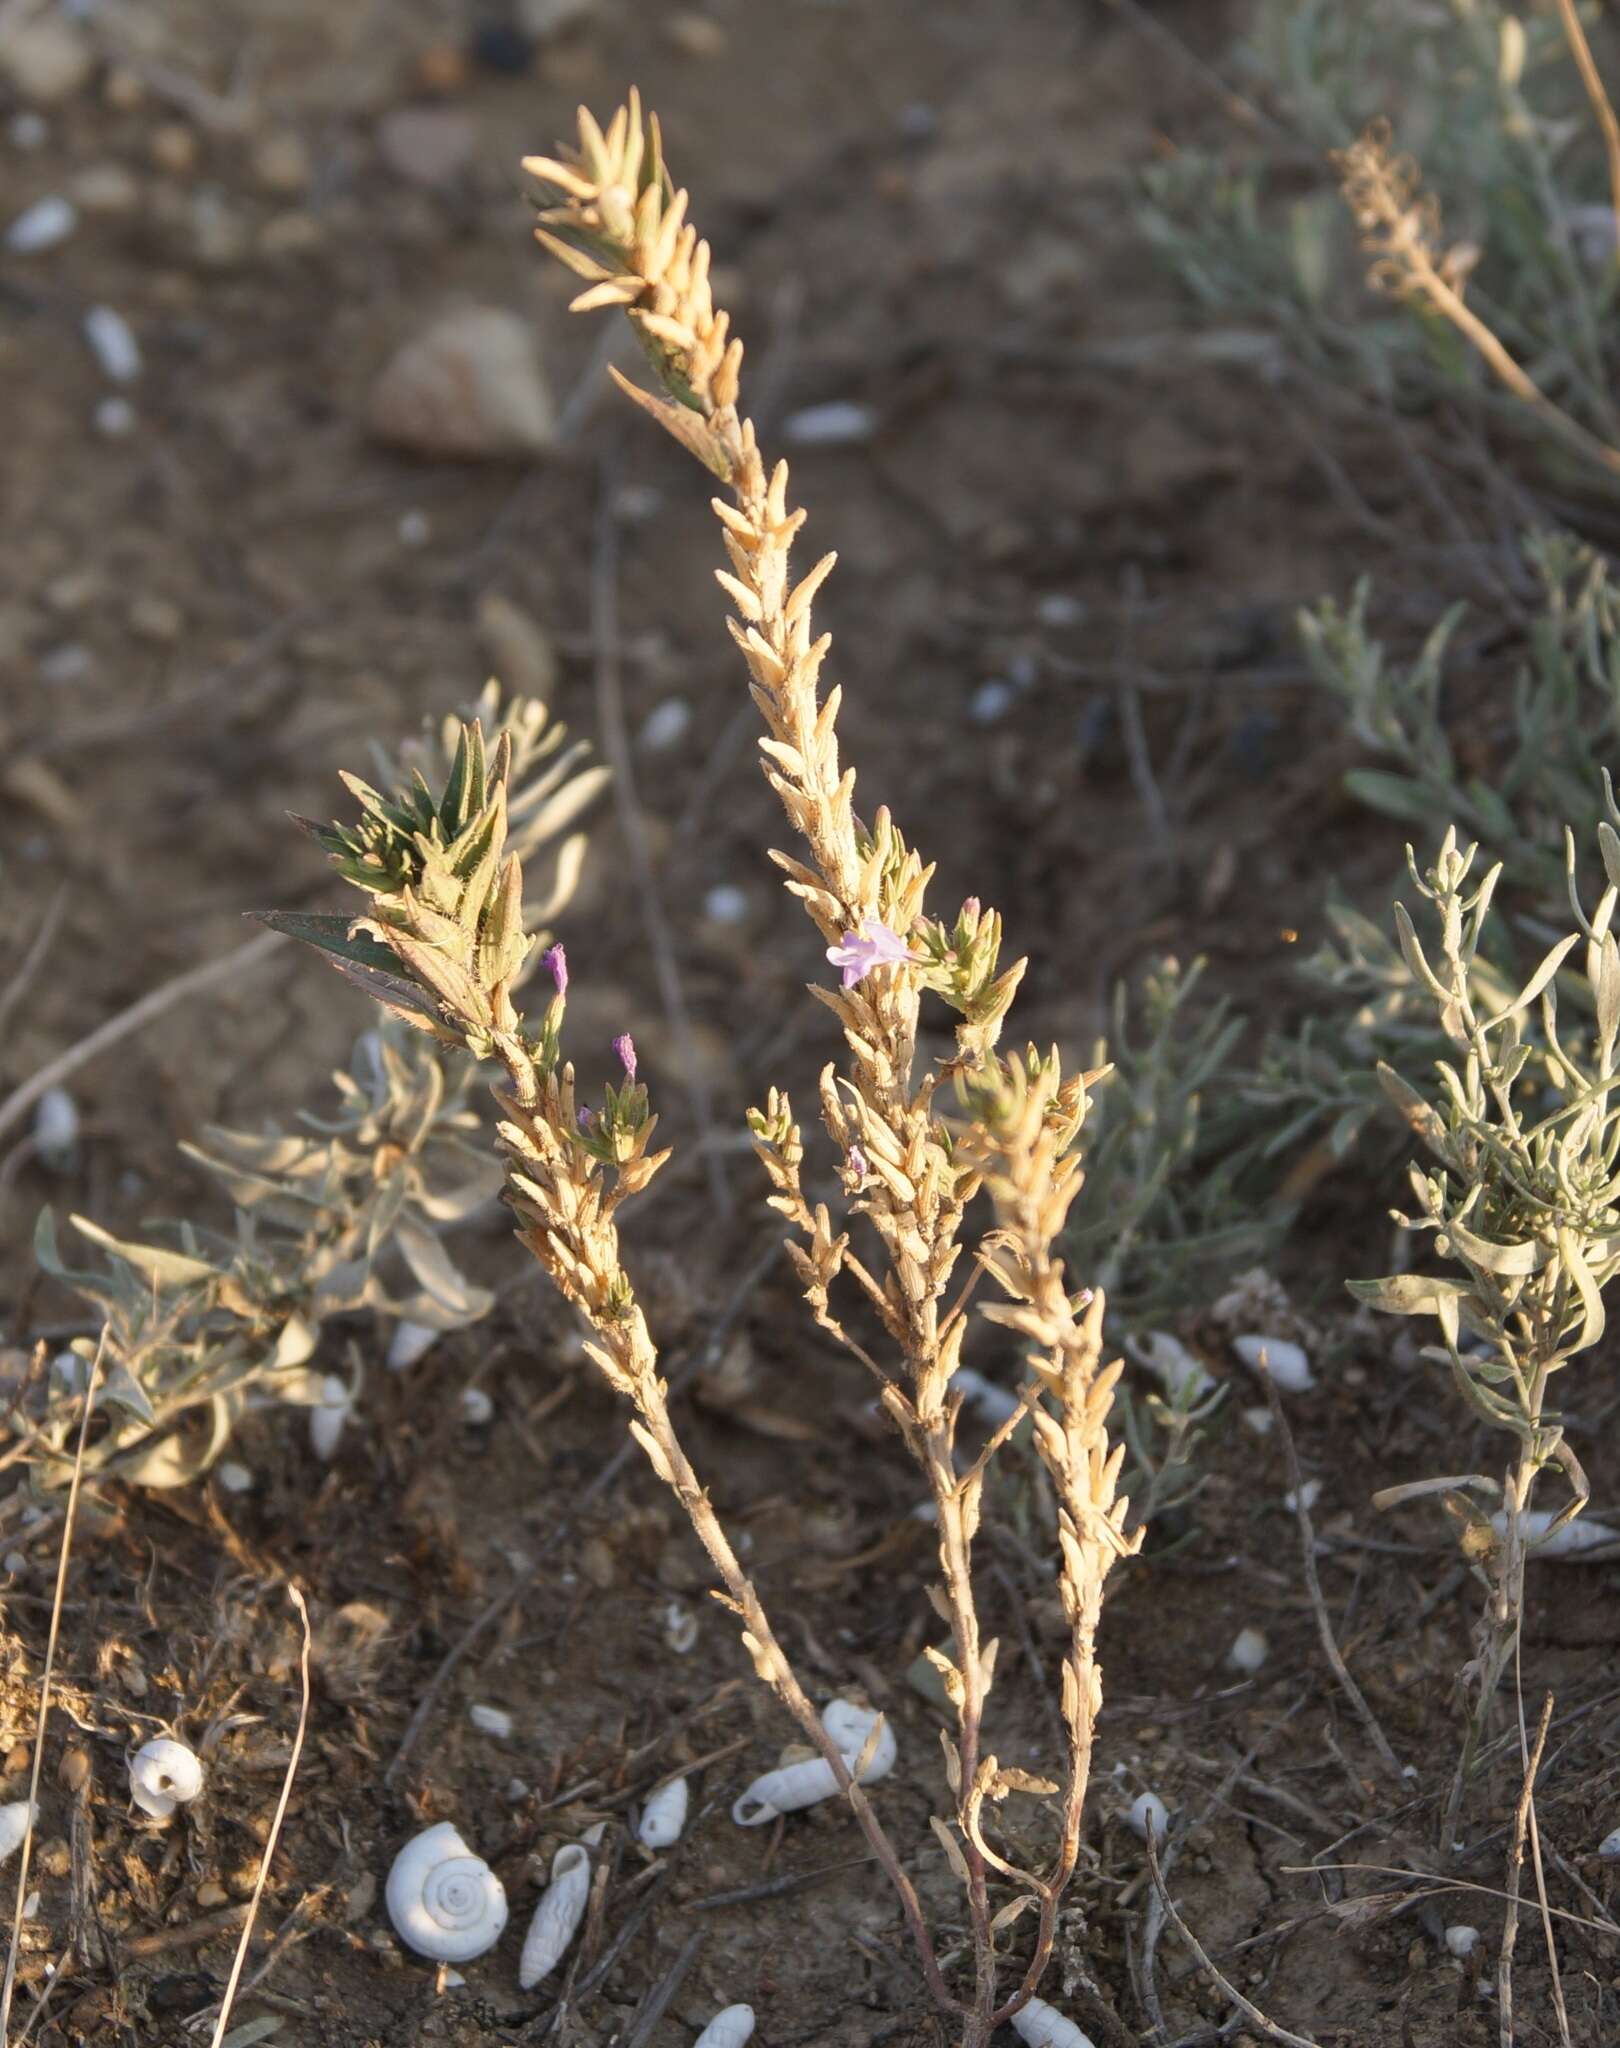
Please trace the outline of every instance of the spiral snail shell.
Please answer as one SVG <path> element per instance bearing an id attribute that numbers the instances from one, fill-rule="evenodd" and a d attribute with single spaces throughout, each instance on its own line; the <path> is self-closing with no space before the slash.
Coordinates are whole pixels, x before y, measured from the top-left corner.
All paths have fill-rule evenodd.
<path id="1" fill-rule="evenodd" d="M 1059 2013 L 1049 2004 L 1038 1998 L 1031 1998 L 1012 2019 L 1012 2026 L 1028 2048 L 1094 2048 L 1092 2041 L 1076 2024 Z"/>
<path id="2" fill-rule="evenodd" d="M 38 1813 L 37 1804 L 24 1799 L 0 1806 L 0 1863 L 4 1862 L 19 1848 L 27 1833 L 31 1820 L 37 1821 Z"/>
<path id="3" fill-rule="evenodd" d="M 557 1964 L 573 1939 L 584 1913 L 590 1890 L 590 1859 L 588 1850 L 580 1843 L 566 1845 L 554 1856 L 549 1882 L 539 1902 L 525 1939 L 519 1966 L 519 1985 L 526 1992 L 542 1981 Z"/>
<path id="4" fill-rule="evenodd" d="M 500 1878 L 471 1850 L 452 1823 L 439 1823 L 413 1838 L 397 1854 L 387 1879 L 385 1897 L 390 1920 L 401 1939 L 415 1952 L 434 1961 L 461 1962 L 481 1955 L 494 1946 L 506 1924 L 509 1908 Z"/>
<path id="5" fill-rule="evenodd" d="M 679 1840 L 685 1825 L 689 1803 L 689 1785 L 685 1776 L 681 1776 L 655 1791 L 644 1804 L 636 1836 L 643 1846 L 655 1850 L 669 1847 Z"/>
<path id="6" fill-rule="evenodd" d="M 754 1781 L 732 1805 L 732 1818 L 739 1826 L 761 1826 L 783 1813 L 798 1810 L 833 1796 L 840 1789 L 831 1765 L 824 1757 L 818 1757 L 769 1771 Z M 877 1730 L 872 1755 L 858 1774 L 859 1783 L 871 1783 L 889 1774 L 897 1758 L 897 1746 L 892 1731 L 878 1713 L 837 1698 L 823 1710 L 822 1725 L 838 1747 L 849 1770 L 854 1774 L 869 1737 Z"/>
<path id="7" fill-rule="evenodd" d="M 743 2002 L 723 2009 L 707 2026 L 694 2044 L 694 2048 L 743 2048 L 753 2034 L 755 2023 L 755 2015 L 752 2007 Z"/>
<path id="8" fill-rule="evenodd" d="M 130 1761 L 131 1796 L 135 1804 L 150 1817 L 166 1820 L 172 1816 L 178 1804 L 187 1803 L 197 1797 L 203 1787 L 203 1767 L 197 1755 L 185 1744 L 171 1738 L 155 1738 L 141 1747 Z"/>

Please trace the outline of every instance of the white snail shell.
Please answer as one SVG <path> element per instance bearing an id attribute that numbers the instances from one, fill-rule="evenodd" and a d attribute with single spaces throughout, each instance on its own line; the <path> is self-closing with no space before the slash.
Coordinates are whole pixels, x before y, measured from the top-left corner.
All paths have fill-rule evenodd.
<path id="1" fill-rule="evenodd" d="M 655 1850 L 669 1847 L 679 1840 L 685 1825 L 689 1803 L 689 1786 L 686 1776 L 681 1776 L 655 1791 L 645 1803 L 636 1836 L 643 1846 Z"/>
<path id="2" fill-rule="evenodd" d="M 1307 1353 L 1300 1345 L 1290 1340 L 1256 1334 L 1244 1334 L 1232 1338 L 1232 1348 L 1245 1365 L 1256 1371 L 1267 1370 L 1279 1391 L 1294 1393 L 1307 1391 L 1316 1384 Z"/>
<path id="3" fill-rule="evenodd" d="M 1151 1835 L 1157 1840 L 1163 1840 L 1168 1828 L 1168 1811 L 1163 1800 L 1150 1790 L 1138 1796 L 1128 1811 L 1128 1826 L 1145 1841 Z"/>
<path id="4" fill-rule="evenodd" d="M 721 2011 L 707 2026 L 694 2044 L 694 2048 L 743 2048 L 753 2034 L 756 2017 L 751 2006 L 742 2003 L 730 2006 Z"/>
<path id="5" fill-rule="evenodd" d="M 584 1914 L 590 1887 L 590 1856 L 582 1844 L 569 1844 L 559 1850 L 553 1860 L 549 1884 L 541 1897 L 524 1942 L 519 1969 L 519 1985 L 525 1992 L 541 1982 L 556 1965 L 570 1944 Z"/>
<path id="6" fill-rule="evenodd" d="M 1243 1675 L 1252 1676 L 1264 1667 L 1269 1655 L 1269 1645 L 1264 1632 L 1252 1626 L 1247 1626 L 1240 1631 L 1229 1650 L 1226 1661 L 1230 1668 Z"/>
<path id="7" fill-rule="evenodd" d="M 0 1806 L 0 1864 L 9 1858 L 20 1846 L 27 1832 L 31 1820 L 37 1820 L 37 1805 L 25 1799 Z"/>
<path id="8" fill-rule="evenodd" d="M 739 1826 L 761 1826 L 783 1813 L 798 1810 L 833 1796 L 840 1789 L 831 1765 L 825 1758 L 820 1757 L 778 1768 L 756 1779 L 732 1805 L 732 1818 Z M 836 1698 L 823 1710 L 822 1724 L 839 1748 L 852 1774 L 878 1714 Z M 891 1729 L 885 1720 L 869 1764 L 860 1772 L 860 1783 L 871 1783 L 889 1774 L 897 1758 L 897 1746 Z"/>
<path id="9" fill-rule="evenodd" d="M 199 1795 L 203 1784 L 203 1767 L 198 1757 L 186 1744 L 170 1738 L 156 1738 L 146 1743 L 130 1761 L 131 1798 L 142 1811 L 157 1819 L 169 1819 L 178 1804 L 188 1803 Z"/>
<path id="10" fill-rule="evenodd" d="M 1059 2013 L 1049 2004 L 1038 1998 L 1031 1998 L 1012 2020 L 1013 2029 L 1030 2048 L 1094 2048 L 1092 2041 L 1076 2024 Z"/>
<path id="11" fill-rule="evenodd" d="M 509 1908 L 500 1878 L 470 1849 L 452 1823 L 440 1823 L 411 1839 L 397 1855 L 388 1875 L 385 1896 L 389 1917 L 398 1935 L 413 1951 L 435 1961 L 462 1962 L 481 1955 L 494 1946 L 506 1924 Z"/>
<path id="12" fill-rule="evenodd" d="M 1472 1955 L 1479 1941 L 1479 1930 L 1467 1925 L 1459 1924 L 1446 1927 L 1444 1934 L 1444 1944 L 1449 1954 L 1460 1960 L 1465 1960 Z"/>
<path id="13" fill-rule="evenodd" d="M 323 1401 L 310 1410 L 310 1442 L 315 1455 L 323 1462 L 329 1462 L 336 1454 L 343 1431 L 352 1409 L 352 1399 L 346 1383 L 337 1375 L 327 1375 L 323 1381 Z"/>
<path id="14" fill-rule="evenodd" d="M 442 1331 L 407 1320 L 401 1320 L 393 1329 L 386 1355 L 386 1364 L 389 1371 L 400 1372 L 415 1364 L 443 1335 Z"/>

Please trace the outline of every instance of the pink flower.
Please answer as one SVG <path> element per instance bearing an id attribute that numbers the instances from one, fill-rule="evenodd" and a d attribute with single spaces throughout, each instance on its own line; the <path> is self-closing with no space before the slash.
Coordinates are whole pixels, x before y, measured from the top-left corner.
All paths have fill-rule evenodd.
<path id="1" fill-rule="evenodd" d="M 846 991 L 856 986 L 876 967 L 907 963 L 916 958 L 899 935 L 878 920 L 868 918 L 862 920 L 859 930 L 846 932 L 838 945 L 827 949 L 827 959 L 842 970 L 842 986 Z"/>
<path id="2" fill-rule="evenodd" d="M 857 1146 L 850 1146 L 846 1155 L 846 1167 L 851 1176 L 858 1180 L 862 1180 L 870 1173 L 869 1164 L 863 1151 Z"/>
<path id="3" fill-rule="evenodd" d="M 635 1083 L 637 1071 L 637 1060 L 632 1038 L 626 1032 L 613 1040 L 613 1049 L 621 1061 L 627 1082 Z"/>
<path id="4" fill-rule="evenodd" d="M 551 973 L 558 996 L 565 995 L 568 984 L 568 969 L 565 948 L 560 942 L 546 949 L 542 956 L 542 965 Z"/>

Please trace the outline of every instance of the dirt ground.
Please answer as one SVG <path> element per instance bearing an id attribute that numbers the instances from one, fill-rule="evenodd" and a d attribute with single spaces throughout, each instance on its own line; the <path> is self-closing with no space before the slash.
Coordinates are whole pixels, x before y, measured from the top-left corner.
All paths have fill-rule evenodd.
<path id="1" fill-rule="evenodd" d="M 3 953 L 16 962 L 59 889 L 62 921 L 0 1048 L 8 1088 L 165 978 L 243 943 L 250 909 L 336 899 L 285 813 L 335 814 L 338 769 L 472 695 L 487 669 L 490 595 L 521 605 L 553 643 L 560 716 L 599 736 L 590 589 L 605 519 L 617 534 L 616 606 L 629 730 L 674 698 L 694 714 L 675 746 L 633 757 L 732 1210 L 711 1192 L 612 799 L 598 804 L 584 887 L 565 918 L 578 1044 L 633 1029 L 680 1157 L 629 1236 L 670 1367 L 752 1367 L 752 1411 L 682 1397 L 694 1453 L 816 1695 L 861 1688 L 893 1718 L 902 1761 L 876 1795 L 950 1948 L 961 1909 L 927 1821 L 942 1797 L 935 1714 L 906 1675 L 933 1626 L 915 1482 L 895 1442 L 863 1428 L 864 1383 L 808 1324 L 778 1263 L 739 1125 L 773 1080 L 810 1097 L 832 1026 L 798 991 L 820 963 L 763 858 L 783 827 L 752 760 L 752 717 L 709 574 L 718 556 L 701 476 L 604 390 L 597 325 L 566 317 L 567 281 L 532 250 L 515 165 L 639 82 L 724 272 L 763 430 L 824 401 L 873 407 L 872 439 L 795 455 L 796 488 L 841 564 L 822 601 L 865 804 L 883 800 L 939 866 L 938 903 L 979 892 L 1034 955 L 1018 1029 L 1084 1054 L 1114 979 L 1160 951 L 1210 955 L 1214 980 L 1252 1003 L 1290 1001 L 1330 871 L 1352 888 L 1392 873 L 1399 850 L 1337 792 L 1345 745 L 1307 686 L 1290 631 L 1294 607 L 1399 554 L 1358 525 L 1355 503 L 1422 546 L 1428 516 L 1388 465 L 1347 438 L 1336 492 L 1289 403 L 1185 347 L 1190 311 L 1133 234 L 1128 171 L 1218 117 L 1198 76 L 1106 4 L 600 0 L 514 71 L 498 37 L 456 68 L 484 17 L 448 4 L 130 3 L 84 10 L 98 65 L 32 141 L 0 143 L 9 214 L 110 164 L 134 186 L 49 253 L 0 258 Z M 618 1460 L 624 1420 L 496 1219 L 466 1256 L 501 1306 L 401 1379 L 379 1371 L 331 1468 L 284 1422 L 253 1424 L 239 1447 L 257 1489 L 107 1497 L 80 1526 L 68 1590 L 18 2009 L 40 2044 L 206 2041 L 298 1719 L 296 1581 L 316 1622 L 315 1706 L 234 2023 L 275 2044 L 687 2043 L 723 2003 L 748 2000 L 770 2045 L 940 2043 L 890 1894 L 848 1815 L 828 1807 L 749 1833 L 726 1810 L 789 1736 L 707 1596 L 701 1557 L 640 1458 Z M 1187 1543 L 1117 1574 L 1104 1623 L 1105 1711 L 1085 1848 L 1047 1991 L 1102 2047 L 1255 2039 L 1156 1917 L 1128 1802 L 1151 1787 L 1175 1815 L 1173 1896 L 1209 1954 L 1276 2021 L 1328 2048 L 1465 2048 L 1495 2040 L 1500 1900 L 1421 1884 L 1459 1728 L 1450 1679 L 1468 1653 L 1478 1596 L 1432 1514 L 1375 1515 L 1370 1492 L 1466 1458 L 1393 1339 L 1336 1307 L 1342 1276 L 1377 1265 L 1386 1206 L 1323 1192 L 1290 1254 L 1289 1283 L 1320 1311 L 1319 1388 L 1295 1407 L 1327 1611 L 1406 1774 L 1392 1781 L 1322 1659 L 1279 1445 L 1227 1404 Z M 42 1203 L 122 1228 L 218 1202 L 174 1147 L 211 1118 L 246 1126 L 312 1103 L 364 1019 L 359 997 L 289 946 L 77 1074 L 86 1137 L 68 1178 L 14 1148 L 0 1176 L 14 1342 L 73 1328 L 70 1297 L 36 1285 L 27 1244 Z M 1612 1672 L 1620 1599 L 1605 1567 L 1543 1567 L 1522 1675 L 1528 1712 L 1557 1694 L 1538 1822 L 1553 1903 L 1572 1915 L 1614 1911 L 1615 1867 L 1598 1862 L 1620 1763 Z M 446 306 L 474 299 L 532 320 L 571 433 L 537 462 L 418 461 L 367 437 L 367 395 L 388 356 Z M 452 1986 L 393 1941 L 380 1884 L 402 1840 L 450 1817 L 504 1878 L 515 1925 Z M 985 1626 L 1003 1637 L 994 1746 L 1031 1770 L 1054 1761 L 1047 1581 L 1017 1541 L 986 1552 Z M 23 1796 L 61 1521 L 18 1535 L 8 1513 L 0 1799 Z M 573 1997 L 517 1991 L 514 1949 L 554 1849 L 610 1823 Z M 163 1831 L 127 1810 L 124 1750 L 171 1723 L 208 1756 L 208 1794 Z M 436 186 L 401 178 L 378 142 L 388 115 L 430 98 L 472 124 L 471 161 Z M 1567 1920 L 1556 1933 L 1573 2040 L 1620 2043 L 1615 1946 Z M 81 317 L 95 303 L 123 313 L 143 349 L 132 431 L 110 438 Z M 678 1763 L 695 1766 L 693 1819 L 677 1850 L 654 1860 L 625 1833 L 632 1802 Z M 1519 1772 L 1508 1747 L 1473 1811 L 1468 1881 L 1499 1887 Z M 1516 2042 L 1557 2041 L 1543 1933 L 1532 1917 L 1519 1939 Z M 1138 677 L 1162 816 L 1132 776 L 1115 689 Z M 1209 56 L 1223 49 L 1243 10 L 1185 0 L 1154 11 Z M 475 1372 L 496 1403 L 486 1431 L 447 1421 Z M 1224 1661 L 1240 1628 L 1263 1629 L 1271 1656 L 1247 1678 Z M 740 922 L 704 914 L 716 884 L 747 893 Z M 981 724 L 975 693 L 1010 676 L 1010 708 Z M 1485 1931 L 1468 1964 L 1440 1939 L 1459 1920 Z M 512 1714 L 506 1740 L 471 1725 L 474 1702 Z M 697 1617 L 693 1648 L 670 1647 L 671 1602 Z M 1238 1372 L 1216 1331 L 1193 1325 L 1216 1372 Z M 1614 1463 L 1583 1440 L 1600 1504 Z"/>

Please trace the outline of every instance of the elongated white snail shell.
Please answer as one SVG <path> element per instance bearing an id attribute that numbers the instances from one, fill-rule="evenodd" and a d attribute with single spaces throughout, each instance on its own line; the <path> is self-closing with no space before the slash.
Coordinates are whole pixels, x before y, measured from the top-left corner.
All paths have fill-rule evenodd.
<path id="1" fill-rule="evenodd" d="M 771 1771 L 756 1779 L 732 1805 L 732 1819 L 740 1826 L 761 1826 L 783 1813 L 798 1810 L 833 1796 L 840 1788 L 829 1761 L 818 1757 Z M 843 1700 L 835 1699 L 823 1710 L 822 1721 L 852 1774 L 878 1714 Z M 897 1758 L 897 1744 L 886 1720 L 869 1763 L 860 1774 L 859 1783 L 871 1783 L 889 1774 Z"/>
<path id="2" fill-rule="evenodd" d="M 1042 1999 L 1032 1997 L 1012 2019 L 1013 2028 L 1029 2048 L 1094 2048 L 1092 2041 L 1076 2024 L 1059 2013 Z"/>
<path id="3" fill-rule="evenodd" d="M 31 1817 L 37 1821 L 37 1805 L 25 1799 L 0 1806 L 0 1864 L 8 1859 L 20 1846 L 27 1832 Z"/>
<path id="4" fill-rule="evenodd" d="M 470 1849 L 452 1823 L 439 1823 L 416 1836 L 401 1849 L 390 1868 L 385 1893 L 387 1909 L 395 1931 L 411 1950 L 434 1961 L 461 1962 L 481 1955 L 494 1946 L 506 1924 L 509 1910 L 500 1878 Z"/>
<path id="5" fill-rule="evenodd" d="M 131 1798 L 142 1811 L 155 1818 L 168 1819 L 178 1805 L 196 1799 L 203 1786 L 203 1767 L 198 1757 L 187 1745 L 171 1738 L 156 1738 L 146 1743 L 130 1761 Z"/>
<path id="6" fill-rule="evenodd" d="M 706 2026 L 693 2048 L 743 2048 L 753 2034 L 756 2017 L 751 2006 L 741 2002 L 724 2009 Z"/>
<path id="7" fill-rule="evenodd" d="M 519 1986 L 527 1991 L 542 1981 L 558 1963 L 577 1931 L 587 1903 L 590 1886 L 590 1856 L 582 1844 L 569 1844 L 559 1850 L 553 1860 L 549 1883 L 538 1904 L 524 1942 L 519 1969 Z"/>
<path id="8" fill-rule="evenodd" d="M 650 1796 L 643 1809 L 636 1835 L 643 1846 L 655 1850 L 669 1847 L 679 1840 L 685 1825 L 689 1803 L 689 1786 L 686 1777 L 682 1776 L 661 1787 Z"/>
<path id="9" fill-rule="evenodd" d="M 386 1355 L 386 1365 L 390 1371 L 403 1372 L 413 1365 L 441 1338 L 444 1332 L 407 1320 L 403 1320 L 396 1324 L 391 1336 Z"/>
<path id="10" fill-rule="evenodd" d="M 322 1388 L 323 1398 L 320 1404 L 311 1408 L 309 1424 L 311 1446 L 316 1456 L 323 1462 L 330 1462 L 336 1454 L 343 1431 L 352 1410 L 352 1397 L 345 1381 L 336 1375 L 325 1375 Z"/>

